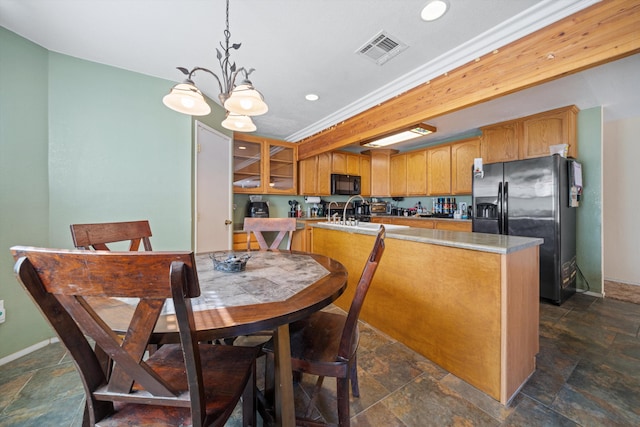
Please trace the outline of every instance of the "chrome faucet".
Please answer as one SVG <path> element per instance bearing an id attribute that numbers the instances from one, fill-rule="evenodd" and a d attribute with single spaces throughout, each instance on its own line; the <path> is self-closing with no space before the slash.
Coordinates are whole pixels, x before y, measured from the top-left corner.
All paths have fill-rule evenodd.
<path id="1" fill-rule="evenodd" d="M 335 201 L 330 201 L 329 206 L 328 204 L 327 215 L 327 222 L 331 223 L 331 214 L 330 216 L 331 208 L 331 204 L 333 203 L 337 204 L 336 205 L 337 208 L 339 206 L 337 202 Z M 334 214 L 334 218 L 338 215 L 336 214 L 338 213 Z M 335 223 L 335 218 L 334 221 Z"/>
<path id="2" fill-rule="evenodd" d="M 354 198 L 359 197 L 362 201 L 364 204 L 365 200 L 361 195 L 354 195 L 350 197 L 345 204 L 343 212 L 343 222 L 346 226 L 348 223 L 347 224 L 346 212 L 349 204 Z"/>

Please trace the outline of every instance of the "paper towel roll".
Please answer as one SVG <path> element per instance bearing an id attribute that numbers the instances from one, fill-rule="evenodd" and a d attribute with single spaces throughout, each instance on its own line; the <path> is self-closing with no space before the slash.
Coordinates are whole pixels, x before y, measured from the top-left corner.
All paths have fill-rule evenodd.
<path id="1" fill-rule="evenodd" d="M 321 202 L 321 198 L 316 196 L 305 196 L 305 202 L 308 203 L 319 203 Z"/>

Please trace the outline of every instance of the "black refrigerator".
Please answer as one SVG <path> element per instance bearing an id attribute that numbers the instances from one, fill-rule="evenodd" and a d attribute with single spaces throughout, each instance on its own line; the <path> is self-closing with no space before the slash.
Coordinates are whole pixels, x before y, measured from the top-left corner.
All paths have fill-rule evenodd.
<path id="1" fill-rule="evenodd" d="M 570 190 L 573 184 L 573 161 L 556 154 L 551 156 L 509 162 L 488 164 L 483 165 L 483 173 L 473 171 L 472 223 L 473 231 L 486 233 L 543 238 L 544 242 L 540 247 L 540 297 L 559 305 L 576 292 L 576 208 L 570 206 L 571 201 Z"/>

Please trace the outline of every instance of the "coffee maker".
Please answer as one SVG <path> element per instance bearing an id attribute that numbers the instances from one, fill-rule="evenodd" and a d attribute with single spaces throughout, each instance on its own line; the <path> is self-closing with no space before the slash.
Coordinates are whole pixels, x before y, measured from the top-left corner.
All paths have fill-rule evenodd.
<path id="1" fill-rule="evenodd" d="M 267 201 L 248 201 L 247 204 L 246 213 L 245 217 L 264 218 L 269 218 L 269 207 Z"/>

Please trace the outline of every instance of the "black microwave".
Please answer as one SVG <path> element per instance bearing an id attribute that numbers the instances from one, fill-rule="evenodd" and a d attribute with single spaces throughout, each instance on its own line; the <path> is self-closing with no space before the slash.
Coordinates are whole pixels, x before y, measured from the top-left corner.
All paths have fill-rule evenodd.
<path id="1" fill-rule="evenodd" d="M 331 195 L 356 195 L 360 194 L 361 190 L 361 177 L 353 175 L 331 174 Z"/>

